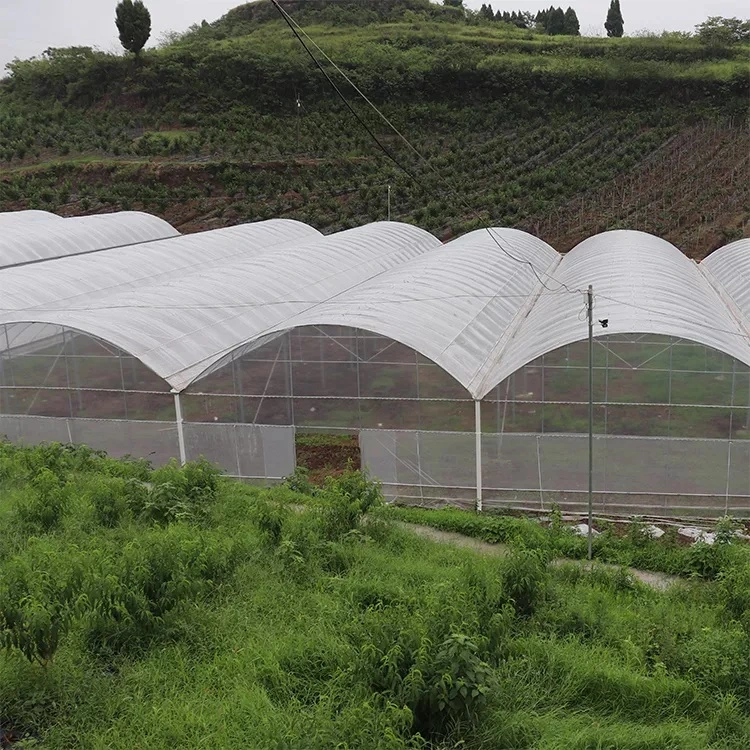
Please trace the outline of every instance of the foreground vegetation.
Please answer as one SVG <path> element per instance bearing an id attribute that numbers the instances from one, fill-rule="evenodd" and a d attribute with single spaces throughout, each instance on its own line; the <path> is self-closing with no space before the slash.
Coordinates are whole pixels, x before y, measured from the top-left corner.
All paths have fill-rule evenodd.
<path id="1" fill-rule="evenodd" d="M 379 507 L 379 490 L 356 472 L 345 472 L 319 489 L 308 488 L 301 474 L 286 487 L 263 491 L 224 480 L 206 463 L 152 470 L 142 461 L 114 461 L 83 447 L 49 445 L 27 450 L 3 443 L 0 449 L 0 635 L 0 736 L 22 747 L 421 748 L 745 748 L 750 736 L 750 563 L 745 548 L 726 539 L 716 547 L 718 567 L 663 594 L 643 587 L 626 574 L 571 564 L 550 568 L 549 534 L 566 535 L 562 529 L 545 530 L 529 519 L 497 519 L 512 550 L 508 558 L 488 558 L 421 539 L 389 521 L 390 511 Z"/>
<path id="2" fill-rule="evenodd" d="M 14 62 L 0 88 L 0 209 L 41 208 L 75 215 L 119 209 L 143 209 L 162 215 L 185 232 L 280 216 L 302 220 L 328 232 L 386 218 L 388 185 L 392 186 L 392 218 L 417 224 L 446 239 L 486 223 L 527 228 L 565 251 L 585 236 L 610 228 L 639 228 L 665 236 L 696 257 L 745 234 L 748 221 L 747 132 L 739 125 L 747 112 L 748 45 L 711 46 L 691 37 L 588 39 L 572 36 L 551 36 L 499 22 L 484 22 L 420 0 L 288 5 L 309 34 L 384 112 L 430 162 L 421 162 L 359 98 L 352 88 L 328 65 L 329 70 L 362 117 L 414 179 L 387 159 L 345 108 L 269 2 L 242 5 L 214 23 L 203 24 L 134 60 L 81 47 L 48 50 L 38 59 Z"/>

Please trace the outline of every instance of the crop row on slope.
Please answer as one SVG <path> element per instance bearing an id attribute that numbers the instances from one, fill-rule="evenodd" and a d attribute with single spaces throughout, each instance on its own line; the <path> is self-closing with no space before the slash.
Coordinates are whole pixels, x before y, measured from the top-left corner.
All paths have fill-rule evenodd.
<path id="1" fill-rule="evenodd" d="M 562 250 L 595 231 L 626 226 L 663 234 L 695 258 L 742 234 L 748 215 L 743 185 L 748 183 L 748 131 L 727 125 L 680 126 L 681 113 L 665 107 L 648 112 L 619 112 L 548 110 L 544 113 L 508 111 L 503 103 L 482 108 L 429 105 L 390 108 L 389 112 L 430 163 L 427 167 L 384 130 L 380 133 L 399 160 L 419 178 L 416 184 L 391 164 L 342 111 L 307 110 L 300 118 L 261 116 L 242 108 L 204 118 L 190 116 L 150 122 L 109 114 L 80 128 L 75 116 L 61 113 L 57 122 L 37 116 L 22 145 L 23 162 L 14 157 L 0 181 L 0 205 L 5 209 L 28 207 L 76 214 L 117 209 L 140 208 L 160 214 L 185 231 L 280 216 L 304 220 L 327 232 L 386 217 L 388 184 L 392 186 L 392 218 L 418 224 L 445 239 L 487 222 L 529 229 Z M 54 143 L 65 144 L 66 155 L 56 154 Z M 6 155 L 15 148 L 10 140 Z"/>
<path id="2" fill-rule="evenodd" d="M 615 745 L 622 748 L 744 748 L 747 740 L 750 570 L 745 548 L 726 540 L 705 558 L 695 554 L 696 571 L 719 581 L 686 584 L 665 595 L 645 589 L 624 572 L 547 567 L 547 532 L 531 520 L 495 519 L 516 551 L 506 559 L 483 559 L 467 551 L 440 547 L 392 526 L 377 508 L 378 490 L 356 473 L 346 473 L 309 497 L 286 489 L 262 491 L 219 479 L 205 464 L 151 471 L 142 463 L 112 461 L 86 449 L 52 445 L 27 449 L 1 445 L 0 630 L 5 648 L 0 654 L 0 731 L 54 748 L 211 745 L 216 748 L 327 748 L 338 746 L 377 748 L 584 748 Z M 701 560 L 719 564 L 704 571 Z"/>
<path id="3" fill-rule="evenodd" d="M 620 174 L 610 181 L 573 197 L 553 210 L 522 222 L 521 227 L 552 241 L 557 250 L 566 251 L 595 231 L 620 228 L 639 229 L 667 239 L 696 259 L 704 257 L 710 250 L 748 235 L 750 227 L 750 133 L 743 127 L 721 127 L 714 124 L 704 123 L 683 129 L 633 168 Z"/>

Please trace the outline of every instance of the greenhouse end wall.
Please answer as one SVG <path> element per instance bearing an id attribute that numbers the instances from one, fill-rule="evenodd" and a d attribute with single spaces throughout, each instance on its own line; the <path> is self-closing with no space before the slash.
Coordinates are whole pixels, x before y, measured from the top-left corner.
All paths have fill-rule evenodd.
<path id="1" fill-rule="evenodd" d="M 469 392 L 442 369 L 416 351 L 386 337 L 358 329 L 322 326 L 294 329 L 251 351 L 237 352 L 233 359 L 180 393 L 184 450 L 188 460 L 204 456 L 233 476 L 259 480 L 277 480 L 294 472 L 294 437 L 297 432 L 345 432 L 359 435 L 364 465 L 382 484 L 387 498 L 432 505 L 451 503 L 472 507 L 477 499 L 475 408 Z M 596 511 L 621 515 L 750 516 L 750 375 L 746 366 L 712 349 L 683 340 L 655 336 L 619 335 L 596 340 L 594 367 L 594 483 Z M 0 384 L 0 429 L 9 439 L 32 443 L 47 440 L 84 442 L 117 455 L 145 456 L 157 464 L 180 455 L 174 396 L 167 383 L 127 353 L 99 340 L 60 327 L 7 325 Z M 514 507 L 545 511 L 555 502 L 572 512 L 585 508 L 588 473 L 588 354 L 585 344 L 570 344 L 528 364 L 494 388 L 481 402 L 482 499 L 484 507 Z"/>

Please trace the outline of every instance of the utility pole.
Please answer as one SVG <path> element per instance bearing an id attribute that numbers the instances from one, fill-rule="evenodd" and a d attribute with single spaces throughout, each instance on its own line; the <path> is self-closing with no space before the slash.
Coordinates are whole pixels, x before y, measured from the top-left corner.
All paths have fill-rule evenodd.
<path id="1" fill-rule="evenodd" d="M 593 286 L 589 284 L 587 292 L 588 345 L 589 371 L 589 416 L 588 455 L 588 561 L 592 561 L 592 521 L 593 499 Z"/>
<path id="2" fill-rule="evenodd" d="M 387 219 L 390 223 L 391 219 L 391 186 L 389 183 L 387 186 Z"/>

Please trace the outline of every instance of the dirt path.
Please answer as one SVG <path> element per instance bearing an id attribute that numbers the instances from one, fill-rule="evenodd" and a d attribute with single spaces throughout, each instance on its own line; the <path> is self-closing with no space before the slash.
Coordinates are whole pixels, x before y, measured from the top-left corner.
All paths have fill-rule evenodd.
<path id="1" fill-rule="evenodd" d="M 444 531 L 428 526 L 406 523 L 399 523 L 401 527 L 436 542 L 451 544 L 483 554 L 502 556 L 508 554 L 510 550 L 505 544 L 493 544 L 457 533 Z M 646 571 L 633 568 L 627 568 L 628 572 L 641 582 L 657 590 L 664 591 L 676 582 L 681 581 L 680 577 L 658 572 Z M 552 564 L 557 566 L 572 562 L 587 567 L 587 561 L 571 560 L 561 558 L 553 561 Z M 598 565 L 611 570 L 617 570 L 619 566 L 597 562 Z"/>

